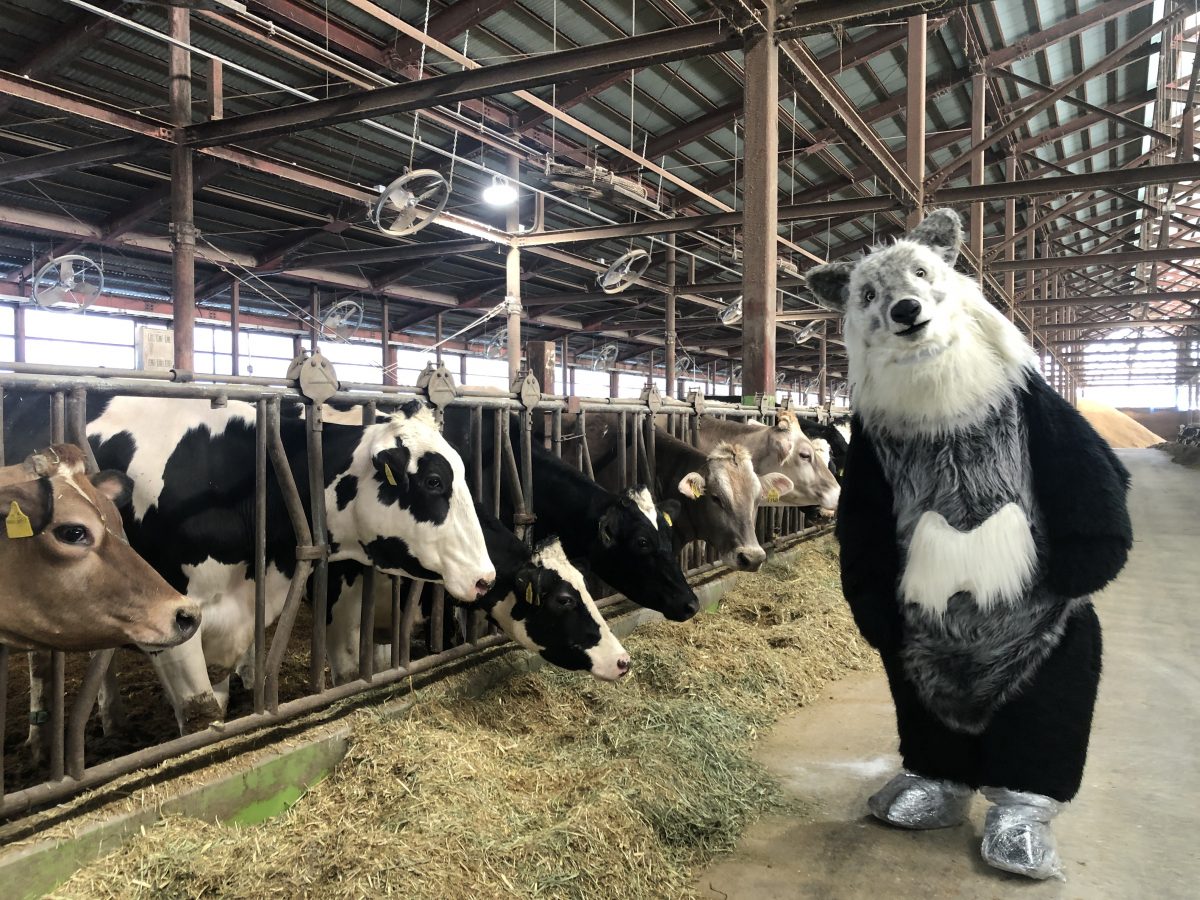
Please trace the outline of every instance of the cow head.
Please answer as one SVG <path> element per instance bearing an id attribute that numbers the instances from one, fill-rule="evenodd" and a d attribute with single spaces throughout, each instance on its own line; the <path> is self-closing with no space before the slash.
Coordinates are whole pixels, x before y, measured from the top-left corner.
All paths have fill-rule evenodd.
<path id="1" fill-rule="evenodd" d="M 597 679 L 612 681 L 622 678 L 630 669 L 629 656 L 600 613 L 587 589 L 583 576 L 568 560 L 556 538 L 537 547 L 529 561 L 519 567 L 515 577 L 514 589 L 492 607 L 489 614 L 502 630 L 522 646 L 562 669 L 588 671 Z"/>
<path id="2" fill-rule="evenodd" d="M 429 411 L 418 401 L 410 402 L 388 421 L 365 427 L 348 469 L 332 481 L 327 491 L 330 532 L 341 549 L 340 558 L 352 558 L 390 573 L 443 583 L 450 594 L 463 602 L 472 602 L 487 592 L 497 576 L 486 550 L 483 535 L 466 482 L 463 461 L 441 435 Z"/>
<path id="3" fill-rule="evenodd" d="M 722 442 L 709 453 L 698 470 L 687 473 L 678 484 L 678 491 L 684 498 L 684 511 L 691 521 L 694 532 L 713 546 L 725 564 L 742 571 L 756 571 L 765 560 L 766 554 L 755 536 L 755 517 L 760 501 L 776 501 L 793 489 L 792 481 L 785 475 L 776 472 L 761 476 L 756 474 L 750 452 L 738 444 Z"/>
<path id="4" fill-rule="evenodd" d="M 603 509 L 598 511 L 598 531 L 589 558 L 590 565 L 598 576 L 633 602 L 660 612 L 671 621 L 686 621 L 699 610 L 699 602 L 682 571 L 674 541 L 674 520 L 681 514 L 678 501 L 670 500 L 656 506 L 646 485 L 636 485 L 615 496 L 608 495 Z"/>
<path id="5" fill-rule="evenodd" d="M 5 534 L 0 537 L 0 569 L 6 574 L 0 581 L 0 641 L 22 647 L 83 651 L 135 644 L 150 653 L 174 646 L 193 636 L 201 621 L 198 607 L 172 589 L 127 543 L 116 503 L 128 501 L 132 483 L 123 473 L 109 471 L 87 478 L 82 451 L 71 445 L 55 445 L 32 455 L 21 465 L 0 469 L 0 514 L 6 518 Z"/>

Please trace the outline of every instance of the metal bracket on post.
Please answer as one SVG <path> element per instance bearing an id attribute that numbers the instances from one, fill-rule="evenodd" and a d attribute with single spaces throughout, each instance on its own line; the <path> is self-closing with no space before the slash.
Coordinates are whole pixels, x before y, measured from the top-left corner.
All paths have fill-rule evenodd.
<path id="1" fill-rule="evenodd" d="M 290 365 L 286 376 L 288 380 L 297 382 L 297 387 L 301 394 L 310 400 L 316 409 L 339 390 L 339 383 L 333 365 L 318 351 L 306 356 L 302 354 L 294 359 Z"/>
<path id="2" fill-rule="evenodd" d="M 458 395 L 453 376 L 443 363 L 436 364 L 429 363 L 419 375 L 416 382 L 416 387 L 425 393 L 427 401 L 435 407 L 437 419 L 440 425 L 442 419 L 443 411 Z"/>
<path id="3" fill-rule="evenodd" d="M 656 385 L 650 382 L 643 389 L 640 398 L 640 402 L 646 406 L 651 416 L 655 416 L 660 410 L 662 406 L 662 398 L 657 389 Z"/>
<path id="4" fill-rule="evenodd" d="M 534 375 L 526 370 L 521 370 L 511 386 L 511 392 L 517 395 L 518 400 L 527 411 L 532 410 L 542 398 L 541 386 Z"/>

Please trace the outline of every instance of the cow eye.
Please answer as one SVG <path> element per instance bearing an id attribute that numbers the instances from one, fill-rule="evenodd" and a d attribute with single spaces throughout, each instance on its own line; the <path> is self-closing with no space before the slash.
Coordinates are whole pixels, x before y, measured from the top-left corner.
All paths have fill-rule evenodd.
<path id="1" fill-rule="evenodd" d="M 635 542 L 636 549 L 643 551 L 647 551 L 651 549 L 650 541 L 644 537 L 639 537 Z"/>
<path id="2" fill-rule="evenodd" d="M 923 279 L 927 277 L 927 271 L 923 268 L 918 268 L 914 271 L 916 276 Z"/>
<path id="3" fill-rule="evenodd" d="M 56 539 L 64 544 L 80 546 L 89 546 L 92 542 L 91 532 L 85 526 L 78 524 L 67 524 L 56 527 L 53 532 Z"/>
<path id="4" fill-rule="evenodd" d="M 811 451 L 802 450 L 797 452 L 801 458 L 805 460 L 812 460 L 812 455 Z"/>
<path id="5" fill-rule="evenodd" d="M 437 476 L 430 476 L 425 483 L 426 489 L 432 492 L 442 491 L 443 487 L 443 482 L 441 478 Z"/>

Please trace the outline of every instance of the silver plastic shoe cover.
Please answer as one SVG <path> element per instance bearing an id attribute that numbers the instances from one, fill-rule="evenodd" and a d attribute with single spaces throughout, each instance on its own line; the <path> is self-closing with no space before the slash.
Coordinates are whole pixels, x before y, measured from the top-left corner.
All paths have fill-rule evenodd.
<path id="1" fill-rule="evenodd" d="M 973 791 L 968 786 L 953 781 L 930 779 L 902 770 L 868 800 L 868 807 L 875 817 L 892 825 L 912 829 L 931 829 L 954 826 L 965 821 Z"/>
<path id="2" fill-rule="evenodd" d="M 1064 804 L 1042 795 L 999 788 L 984 787 L 983 793 L 994 805 L 987 810 L 981 853 L 985 862 L 998 869 L 1040 880 L 1055 878 L 1065 880 L 1054 836 L 1048 823 L 1060 812 Z"/>

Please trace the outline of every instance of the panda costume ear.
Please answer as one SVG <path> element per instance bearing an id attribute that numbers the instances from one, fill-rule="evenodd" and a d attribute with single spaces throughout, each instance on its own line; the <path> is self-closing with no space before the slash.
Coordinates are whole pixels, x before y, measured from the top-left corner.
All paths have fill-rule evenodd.
<path id="1" fill-rule="evenodd" d="M 929 213 L 921 223 L 909 235 L 907 239 L 926 245 L 935 251 L 950 267 L 957 262 L 962 236 L 962 228 L 961 221 L 957 213 L 949 209 L 939 209 Z"/>
<path id="2" fill-rule="evenodd" d="M 852 263 L 841 261 L 817 266 L 809 270 L 806 274 L 807 287 L 814 296 L 818 303 L 837 312 L 844 312 L 848 297 L 848 286 L 850 274 L 854 267 Z"/>

